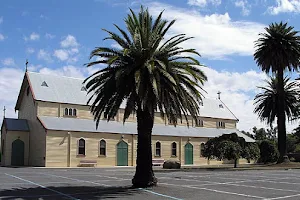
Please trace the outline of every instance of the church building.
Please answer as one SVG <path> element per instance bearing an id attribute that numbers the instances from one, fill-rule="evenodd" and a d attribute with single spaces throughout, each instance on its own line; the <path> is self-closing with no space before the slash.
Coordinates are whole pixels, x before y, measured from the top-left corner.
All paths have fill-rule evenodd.
<path id="1" fill-rule="evenodd" d="M 4 118 L 1 129 L 1 166 L 33 166 L 56 167 L 77 167 L 92 164 L 99 167 L 118 166 L 136 166 L 137 130 L 136 118 L 133 113 L 123 125 L 124 105 L 121 105 L 117 115 L 113 121 L 107 122 L 104 116 L 100 122 L 98 129 L 87 104 L 87 92 L 82 79 L 45 74 L 30 72 L 26 72 L 19 93 L 15 108 L 18 113 L 18 119 Z M 204 165 L 208 163 L 201 153 L 205 142 L 209 139 L 223 134 L 236 133 L 241 137 L 245 138 L 246 142 L 255 142 L 237 130 L 236 126 L 238 119 L 220 99 L 212 99 L 204 98 L 203 103 L 200 107 L 200 115 L 196 121 L 189 117 L 189 128 L 184 120 L 175 127 L 166 120 L 161 118 L 159 113 L 155 114 L 152 142 L 153 162 L 161 163 L 166 160 L 177 160 L 183 165 Z"/>

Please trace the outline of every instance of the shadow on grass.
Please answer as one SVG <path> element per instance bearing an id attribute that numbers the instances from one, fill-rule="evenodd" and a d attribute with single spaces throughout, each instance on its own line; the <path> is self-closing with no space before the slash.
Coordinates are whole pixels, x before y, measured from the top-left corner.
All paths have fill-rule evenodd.
<path id="1" fill-rule="evenodd" d="M 90 200 L 100 199 L 126 198 L 126 195 L 130 199 L 135 198 L 129 195 L 137 194 L 142 192 L 141 190 L 132 188 L 131 186 L 121 187 L 111 187 L 93 186 L 95 187 L 89 186 L 50 186 L 46 188 L 37 187 L 25 188 L 17 188 L 0 190 L 0 199 L 7 200 L 18 199 L 29 200 L 37 200 L 72 199 L 92 199 Z"/>

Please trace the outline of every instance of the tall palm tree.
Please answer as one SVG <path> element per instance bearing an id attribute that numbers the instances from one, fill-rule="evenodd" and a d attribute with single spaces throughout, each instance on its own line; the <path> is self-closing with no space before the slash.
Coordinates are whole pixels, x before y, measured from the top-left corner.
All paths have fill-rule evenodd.
<path id="1" fill-rule="evenodd" d="M 96 57 L 98 60 L 89 62 L 86 66 L 91 66 L 99 64 L 106 64 L 105 68 L 98 71 L 85 80 L 86 86 L 91 96 L 88 103 L 91 103 L 91 109 L 97 127 L 103 113 L 106 115 L 108 121 L 114 117 L 117 113 L 121 103 L 125 100 L 126 104 L 123 123 L 129 117 L 131 113 L 136 113 L 137 121 L 137 130 L 138 136 L 136 170 L 132 182 L 135 187 L 145 187 L 154 185 L 158 182 L 154 175 L 152 167 L 151 137 L 154 120 L 154 113 L 159 111 L 162 118 L 166 118 L 176 125 L 177 120 L 187 120 L 187 116 L 190 115 L 195 119 L 199 113 L 199 104 L 202 100 L 202 85 L 207 79 L 204 73 L 197 67 L 201 64 L 195 58 L 195 56 L 201 56 L 193 49 L 185 49 L 177 45 L 192 38 L 182 34 L 176 35 L 168 39 L 164 38 L 166 34 L 175 21 L 168 22 L 162 19 L 162 11 L 154 21 L 148 11 L 141 7 L 140 13 L 136 14 L 130 9 L 130 13 L 125 20 L 127 31 L 121 29 L 119 26 L 115 25 L 120 33 L 120 35 L 104 29 L 109 35 L 106 39 L 112 40 L 120 45 L 121 49 L 117 49 L 104 47 L 97 47 L 91 52 L 90 59 Z"/>
<path id="2" fill-rule="evenodd" d="M 255 96 L 254 103 L 256 106 L 254 110 L 255 113 L 258 114 L 260 120 L 265 121 L 272 127 L 273 121 L 274 123 L 276 116 L 278 119 L 278 110 L 279 110 L 278 106 L 283 106 L 278 104 L 279 99 L 279 95 L 277 91 L 278 79 L 274 77 L 271 77 L 270 80 L 266 80 L 267 86 L 263 87 L 257 87 L 263 91 Z M 289 121 L 295 120 L 300 114 L 299 110 L 300 106 L 300 84 L 295 81 L 290 81 L 290 78 L 286 77 L 284 79 L 284 97 L 285 95 L 284 104 L 284 109 L 285 115 Z"/>
<path id="3" fill-rule="evenodd" d="M 254 112 L 257 113 L 261 121 L 266 121 L 271 126 L 275 119 L 278 115 L 278 97 L 277 86 L 278 82 L 277 78 L 271 77 L 270 80 L 266 80 L 267 86 L 265 87 L 257 87 L 263 91 L 256 95 L 254 100 L 256 105 Z M 295 81 L 290 81 L 290 78 L 286 77 L 284 79 L 284 93 L 285 97 L 284 108 L 285 114 L 289 121 L 293 120 L 299 115 L 300 99 L 300 84 Z"/>
<path id="4" fill-rule="evenodd" d="M 299 69 L 300 49 L 300 38 L 297 31 L 293 31 L 294 27 L 289 26 L 285 23 L 279 22 L 281 23 L 273 23 L 265 28 L 266 33 L 260 33 L 260 38 L 255 41 L 255 48 L 254 58 L 257 64 L 264 72 L 269 73 L 270 71 L 276 74 L 278 80 L 277 89 L 278 96 L 277 107 L 277 112 L 278 142 L 278 147 L 280 154 L 278 162 L 288 161 L 286 154 L 286 130 L 285 107 L 284 80 L 284 71 L 291 71 Z"/>

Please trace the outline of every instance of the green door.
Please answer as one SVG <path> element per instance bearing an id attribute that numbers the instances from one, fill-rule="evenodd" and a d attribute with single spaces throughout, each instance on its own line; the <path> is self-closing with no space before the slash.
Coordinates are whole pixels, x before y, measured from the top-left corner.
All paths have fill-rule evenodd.
<path id="1" fill-rule="evenodd" d="M 122 141 L 120 141 L 117 145 L 117 166 L 128 166 L 128 144 L 126 142 Z"/>
<path id="2" fill-rule="evenodd" d="M 187 143 L 185 146 L 185 164 L 188 165 L 192 165 L 193 163 L 193 145 L 191 143 Z"/>
<path id="3" fill-rule="evenodd" d="M 11 162 L 11 165 L 14 166 L 24 166 L 24 142 L 22 140 L 18 139 L 16 139 L 12 144 Z"/>

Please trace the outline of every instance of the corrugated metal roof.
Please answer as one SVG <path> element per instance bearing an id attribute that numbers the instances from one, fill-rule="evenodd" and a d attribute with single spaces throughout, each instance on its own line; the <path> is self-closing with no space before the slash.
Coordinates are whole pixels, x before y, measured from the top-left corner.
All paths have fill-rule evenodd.
<path id="1" fill-rule="evenodd" d="M 119 122 L 113 121 L 108 122 L 106 121 L 100 121 L 98 129 L 96 129 L 96 125 L 93 120 L 81 119 L 66 118 L 50 117 L 39 117 L 46 129 L 51 130 L 75 131 L 86 132 L 98 132 L 126 134 L 137 134 L 137 123 L 127 122 L 123 125 L 124 124 Z M 192 137 L 202 137 L 211 138 L 219 136 L 223 134 L 227 134 L 235 132 L 239 136 L 244 138 L 248 142 L 254 142 L 254 140 L 243 134 L 235 129 L 223 129 L 209 128 L 195 127 L 177 126 L 177 127 L 160 124 L 154 124 L 153 131 L 153 135 L 169 136 Z"/>
<path id="2" fill-rule="evenodd" d="M 10 131 L 29 131 L 29 127 L 27 121 L 28 120 L 22 119 L 18 119 L 6 118 L 4 119 L 4 123 L 5 125 L 7 130 Z"/>
<path id="3" fill-rule="evenodd" d="M 27 72 L 36 100 L 55 102 L 73 104 L 86 105 L 88 97 L 86 91 L 82 90 L 83 84 L 83 79 L 60 76 L 31 72 Z M 203 98 L 203 106 L 200 106 L 200 116 L 206 117 L 226 119 L 230 119 L 237 120 L 237 119 L 226 106 L 224 103 L 217 99 Z M 125 109 L 125 102 L 123 102 L 120 107 Z M 48 86 L 42 86 L 42 84 L 45 82 Z M 221 104 L 223 108 L 220 107 Z"/>

